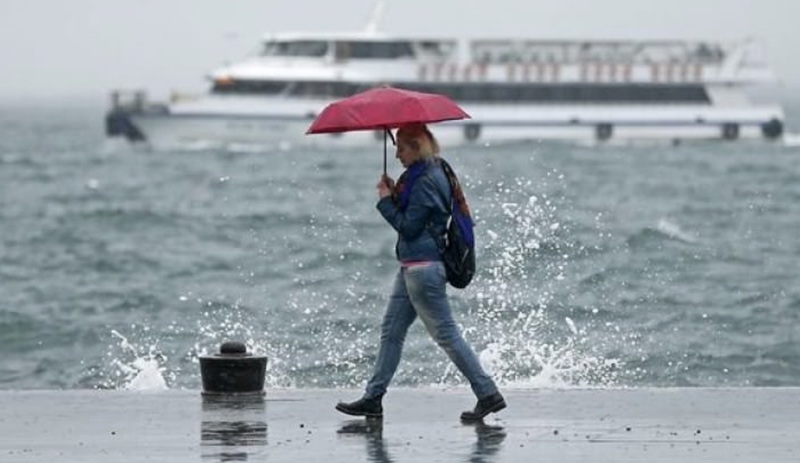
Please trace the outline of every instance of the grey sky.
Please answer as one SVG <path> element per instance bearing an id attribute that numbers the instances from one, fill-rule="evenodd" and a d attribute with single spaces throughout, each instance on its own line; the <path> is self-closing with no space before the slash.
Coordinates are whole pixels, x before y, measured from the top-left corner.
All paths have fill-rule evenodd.
<path id="1" fill-rule="evenodd" d="M 111 87 L 144 88 L 160 98 L 172 90 L 205 91 L 204 74 L 228 59 L 240 58 L 253 50 L 263 33 L 298 30 L 350 30 L 363 28 L 375 0 L 0 0 L 0 97 L 11 98 L 86 96 L 104 98 Z M 794 48 L 800 41 L 800 0 L 387 0 L 381 31 L 418 35 L 503 36 L 561 38 L 665 38 L 734 39 L 752 36 L 764 40 L 773 66 L 786 85 L 800 86 L 800 68 Z"/>

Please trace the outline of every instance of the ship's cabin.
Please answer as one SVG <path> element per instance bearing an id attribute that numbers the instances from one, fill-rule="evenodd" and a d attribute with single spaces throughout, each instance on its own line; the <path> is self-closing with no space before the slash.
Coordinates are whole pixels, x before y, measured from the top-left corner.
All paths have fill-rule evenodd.
<path id="1" fill-rule="evenodd" d="M 447 60 L 455 50 L 456 42 L 449 40 L 427 40 L 393 39 L 374 37 L 359 37 L 321 38 L 281 38 L 265 40 L 258 56 L 269 58 L 316 58 L 339 62 L 354 60 L 403 60 L 401 59 L 428 61 L 433 60 Z"/>
<path id="2" fill-rule="evenodd" d="M 265 66 L 286 69 L 286 60 L 301 60 L 310 68 L 326 70 L 330 75 L 276 75 L 268 77 L 216 78 L 211 91 L 218 94 L 250 94 L 299 98 L 327 99 L 345 97 L 374 86 L 379 82 L 335 77 L 329 71 L 340 65 L 351 65 L 368 75 L 393 63 L 405 62 L 414 68 L 452 77 L 442 78 L 398 76 L 380 82 L 426 92 L 443 93 L 459 101 L 489 103 L 594 104 L 709 104 L 710 99 L 701 78 L 677 82 L 670 79 L 642 83 L 629 79 L 610 82 L 589 80 L 589 70 L 611 65 L 649 69 L 653 66 L 680 64 L 688 69 L 721 64 L 730 50 L 713 43 L 681 41 L 581 41 L 494 39 L 459 41 L 452 39 L 394 38 L 371 34 L 327 35 L 299 34 L 268 37 L 264 41 L 257 59 L 266 59 Z M 467 71 L 484 72 L 488 69 L 533 72 L 556 67 L 569 68 L 574 76 L 571 80 L 543 79 L 533 82 L 523 79 L 485 81 L 481 78 L 455 78 Z"/>
<path id="3" fill-rule="evenodd" d="M 466 59 L 472 63 L 487 64 L 538 63 L 542 62 L 568 64 L 591 62 L 614 63 L 687 63 L 720 64 L 725 60 L 727 49 L 716 43 L 693 41 L 586 41 L 483 39 L 470 41 Z M 457 41 L 452 39 L 399 39 L 369 36 L 316 37 L 308 36 L 267 38 L 263 43 L 259 56 L 270 58 L 312 58 L 343 62 L 353 60 L 417 60 L 421 62 L 443 62 L 457 60 Z"/>

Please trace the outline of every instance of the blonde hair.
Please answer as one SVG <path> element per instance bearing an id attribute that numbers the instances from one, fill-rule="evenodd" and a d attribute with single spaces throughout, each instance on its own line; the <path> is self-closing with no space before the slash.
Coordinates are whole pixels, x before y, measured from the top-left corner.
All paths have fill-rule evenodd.
<path id="1" fill-rule="evenodd" d="M 411 123 L 402 126 L 398 129 L 396 137 L 399 144 L 401 141 L 411 146 L 414 150 L 418 152 L 421 159 L 428 159 L 436 157 L 440 151 L 438 143 L 433 135 L 424 123 Z"/>

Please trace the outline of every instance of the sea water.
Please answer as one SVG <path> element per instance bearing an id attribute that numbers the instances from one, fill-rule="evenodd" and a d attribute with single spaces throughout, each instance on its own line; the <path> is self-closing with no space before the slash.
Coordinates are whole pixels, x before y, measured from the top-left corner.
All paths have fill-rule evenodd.
<path id="1" fill-rule="evenodd" d="M 377 213 L 375 185 L 382 170 L 381 145 L 348 151 L 313 151 L 290 147 L 199 146 L 159 151 L 103 139 L 103 105 L 54 101 L 36 104 L 1 104 L 0 108 L 0 389 L 101 388 L 161 389 L 200 388 L 198 356 L 215 352 L 224 340 L 243 340 L 251 351 L 269 356 L 267 387 L 361 387 L 367 378 L 376 355 L 380 323 L 397 265 L 394 256 L 395 234 Z M 448 289 L 456 320 L 483 363 L 503 385 L 519 387 L 800 386 L 800 239 L 800 150 L 790 132 L 787 143 L 746 142 L 624 146 L 579 146 L 555 143 L 445 147 L 443 153 L 460 176 L 477 220 L 478 275 L 468 290 Z M 395 385 L 451 388 L 465 382 L 418 322 L 410 330 Z M 401 167 L 390 158 L 390 174 L 397 177 Z M 789 102 L 789 119 L 800 107 Z"/>

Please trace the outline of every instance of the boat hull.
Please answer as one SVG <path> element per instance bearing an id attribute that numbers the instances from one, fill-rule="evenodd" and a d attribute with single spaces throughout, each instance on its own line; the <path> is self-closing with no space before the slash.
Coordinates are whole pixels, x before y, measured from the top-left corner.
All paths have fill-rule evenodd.
<path id="1" fill-rule="evenodd" d="M 564 140 L 588 143 L 608 143 L 638 140 L 663 140 L 670 141 L 703 139 L 722 140 L 776 138 L 782 133 L 783 114 L 780 108 L 764 106 L 727 111 L 716 108 L 651 108 L 644 111 L 640 108 L 611 108 L 567 107 L 526 110 L 522 108 L 472 108 L 473 120 L 438 123 L 432 129 L 441 143 L 450 146 L 481 144 L 518 143 L 551 140 Z M 169 112 L 130 114 L 131 121 L 147 142 L 156 147 L 234 145 L 259 145 L 268 149 L 283 149 L 293 147 L 328 148 L 367 146 L 382 140 L 382 133 L 373 131 L 338 134 L 306 135 L 313 118 L 300 113 L 270 114 L 177 113 Z M 765 124 L 779 125 L 776 134 L 765 134 Z"/>

